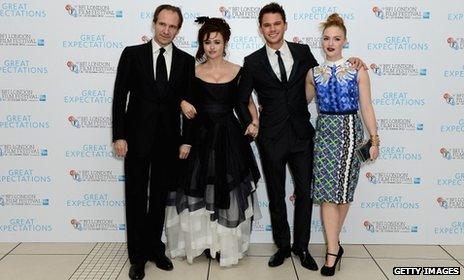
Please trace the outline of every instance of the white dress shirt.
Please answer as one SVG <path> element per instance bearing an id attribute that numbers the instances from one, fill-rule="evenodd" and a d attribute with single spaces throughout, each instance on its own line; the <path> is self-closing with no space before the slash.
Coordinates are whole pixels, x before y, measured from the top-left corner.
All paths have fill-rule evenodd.
<path id="1" fill-rule="evenodd" d="M 290 78 L 290 74 L 293 66 L 294 61 L 286 41 L 284 41 L 284 42 L 280 49 L 279 49 L 285 68 L 286 72 L 287 80 Z M 266 44 L 266 49 L 268 58 L 271 66 L 273 70 L 277 76 L 280 81 L 281 79 L 280 69 L 279 67 L 277 54 L 274 52 L 278 51 L 270 47 Z"/>
<path id="2" fill-rule="evenodd" d="M 167 77 L 169 81 L 172 60 L 173 46 L 171 42 L 170 44 L 164 47 L 165 51 L 163 55 L 165 59 L 167 72 Z M 152 40 L 153 61 L 154 73 L 154 77 L 156 81 L 156 66 L 158 55 L 159 55 L 161 46 L 153 39 Z"/>

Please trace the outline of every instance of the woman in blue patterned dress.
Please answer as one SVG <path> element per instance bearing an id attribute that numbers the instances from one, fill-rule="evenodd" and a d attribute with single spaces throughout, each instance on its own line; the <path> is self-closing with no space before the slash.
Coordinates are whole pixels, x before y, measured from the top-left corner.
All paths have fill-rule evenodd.
<path id="1" fill-rule="evenodd" d="M 370 159 L 373 160 L 377 158 L 379 151 L 378 147 L 379 143 L 375 116 L 371 101 L 370 83 L 367 71 L 363 68 L 356 70 L 347 60 L 342 57 L 342 49 L 346 42 L 346 28 L 341 17 L 337 14 L 332 14 L 322 25 L 323 32 L 322 41 L 322 47 L 325 54 L 325 63 L 308 71 L 306 79 L 308 103 L 315 97 L 319 113 L 316 126 L 314 158 L 314 183 L 312 193 L 314 201 L 321 204 L 322 217 L 327 241 L 327 251 L 325 264 L 321 269 L 321 274 L 328 276 L 334 275 L 336 266 L 343 254 L 343 250 L 339 242 L 339 235 L 349 208 L 349 203 L 353 201 L 353 196 L 358 180 L 359 171 L 361 163 L 355 154 L 355 148 L 363 142 L 363 124 L 357 110 L 361 109 L 362 119 L 371 137 Z"/>

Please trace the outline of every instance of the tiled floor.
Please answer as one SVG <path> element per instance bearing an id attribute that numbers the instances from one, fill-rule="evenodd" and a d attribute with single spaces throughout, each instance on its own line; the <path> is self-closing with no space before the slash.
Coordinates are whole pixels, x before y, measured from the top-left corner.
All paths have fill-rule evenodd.
<path id="1" fill-rule="evenodd" d="M 31 280 L 41 279 L 46 280 L 86 280 L 91 279 L 114 280 L 128 279 L 129 263 L 127 259 L 126 245 L 122 243 L 0 243 L 0 279 Z M 341 271 L 337 271 L 335 276 L 329 279 L 357 280 L 396 279 L 430 279 L 451 280 L 464 279 L 464 246 L 427 246 L 405 245 L 344 245 L 345 251 Z M 202 256 L 196 259 L 193 264 L 188 264 L 184 259 L 173 259 L 175 270 L 168 272 L 157 269 L 153 263 L 147 263 L 145 279 L 182 280 L 272 280 L 326 279 L 317 272 L 309 271 L 301 266 L 298 258 L 294 256 L 286 261 L 282 266 L 275 268 L 268 268 L 267 263 L 268 259 L 276 249 L 272 244 L 252 244 L 246 257 L 240 261 L 238 265 L 228 268 L 221 268 L 216 261 L 211 261 Z M 417 266 L 440 267 L 459 267 L 462 275 L 454 276 L 403 276 L 393 275 L 393 268 L 398 266 L 405 267 Z M 310 245 L 310 251 L 320 266 L 324 263 L 325 246 L 321 245 Z"/>

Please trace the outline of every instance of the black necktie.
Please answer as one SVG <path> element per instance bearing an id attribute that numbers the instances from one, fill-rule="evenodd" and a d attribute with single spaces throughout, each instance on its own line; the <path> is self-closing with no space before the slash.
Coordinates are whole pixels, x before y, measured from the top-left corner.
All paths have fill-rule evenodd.
<path id="1" fill-rule="evenodd" d="M 278 58 L 279 70 L 280 68 L 281 82 L 283 83 L 287 83 L 287 76 L 284 64 L 281 55 L 281 53 L 278 49 L 275 53 L 277 54 Z"/>
<path id="2" fill-rule="evenodd" d="M 156 80 L 158 88 L 161 94 L 165 94 L 166 92 L 168 78 L 167 80 L 167 73 L 166 62 L 163 54 L 164 54 L 165 50 L 164 48 L 160 48 L 158 58 L 157 56 L 156 69 Z"/>

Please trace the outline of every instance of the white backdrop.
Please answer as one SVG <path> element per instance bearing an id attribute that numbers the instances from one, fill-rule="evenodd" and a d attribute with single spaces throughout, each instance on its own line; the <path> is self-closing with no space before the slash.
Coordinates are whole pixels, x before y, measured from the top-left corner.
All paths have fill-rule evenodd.
<path id="1" fill-rule="evenodd" d="M 151 22 L 153 11 L 161 2 L 141 0 L 133 1 L 11 1 L 0 1 L 0 242 L 11 241 L 125 241 L 125 229 L 122 160 L 114 157 L 111 146 L 111 109 L 113 85 L 119 56 L 124 46 L 138 44 L 151 37 Z M 319 62 L 323 61 L 319 43 L 320 31 L 317 25 L 333 12 L 341 13 L 347 23 L 349 44 L 344 55 L 361 57 L 371 69 L 374 108 L 377 115 L 382 143 L 380 159 L 376 163 L 362 167 L 357 193 L 342 233 L 344 243 L 389 243 L 464 244 L 464 143 L 464 83 L 464 7 L 456 1 L 308 1 L 282 0 L 288 19 L 287 40 L 308 44 Z M 264 45 L 257 28 L 258 10 L 269 1 L 187 1 L 170 1 L 181 7 L 184 14 L 184 24 L 175 44 L 193 55 L 197 47 L 195 17 L 202 15 L 224 17 L 233 28 L 228 50 L 228 59 L 241 65 L 244 56 Z M 258 193 L 264 218 L 255 224 L 252 242 L 272 242 L 265 185 L 262 181 Z M 323 233 L 318 206 L 314 206 L 311 242 L 323 243 Z M 293 213 L 291 180 L 288 179 L 288 200 L 289 222 Z M 313 103 L 310 107 L 314 119 L 316 111 Z"/>

